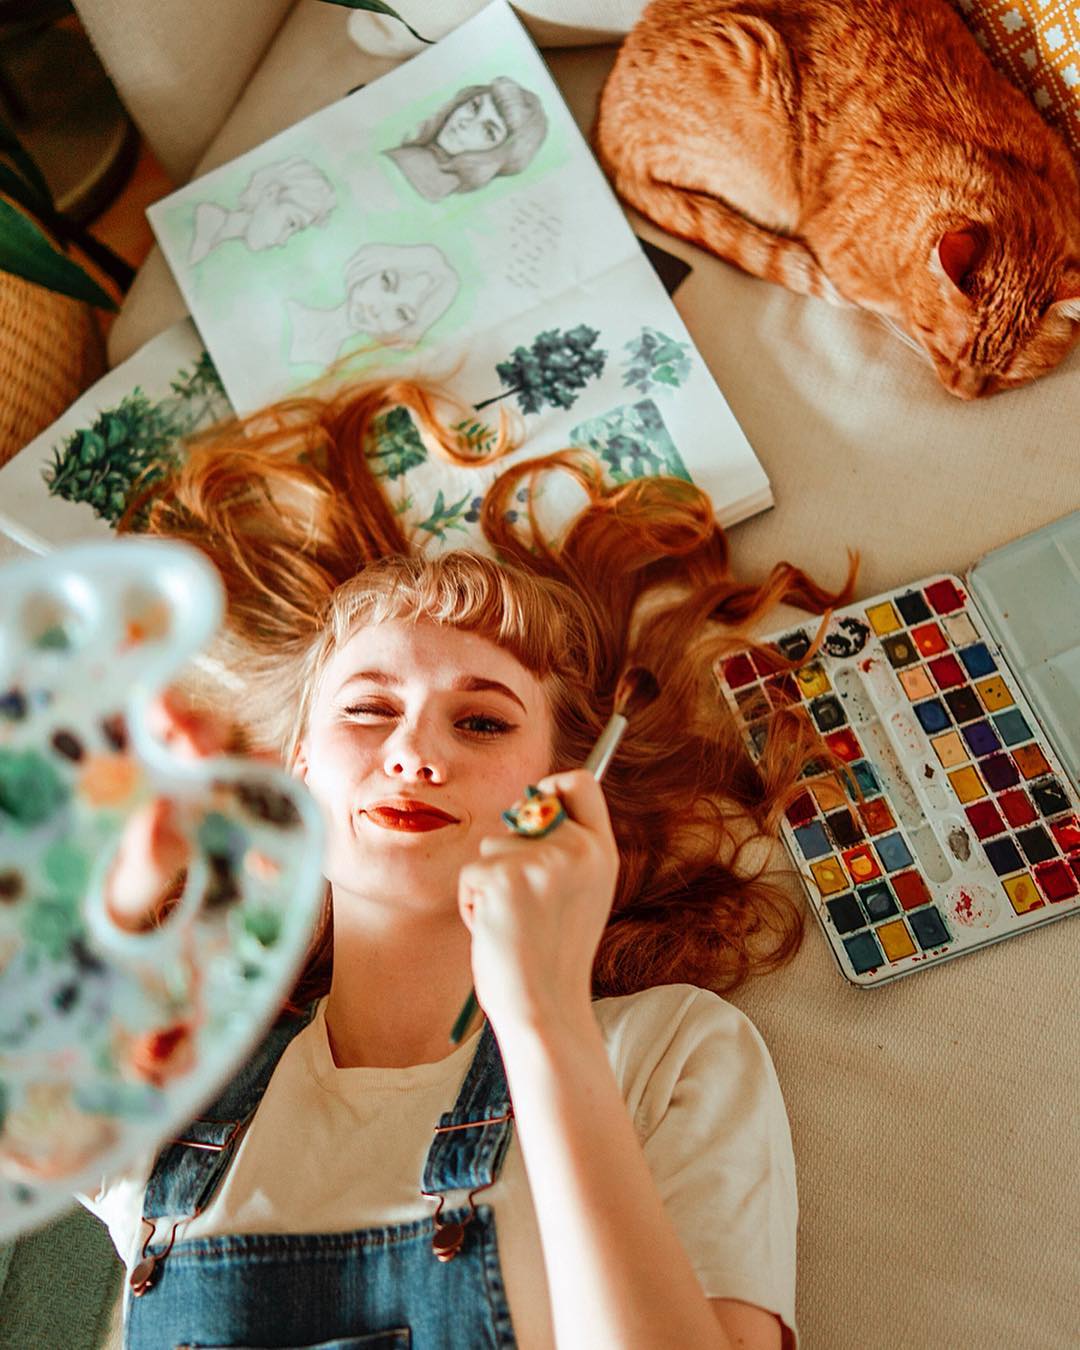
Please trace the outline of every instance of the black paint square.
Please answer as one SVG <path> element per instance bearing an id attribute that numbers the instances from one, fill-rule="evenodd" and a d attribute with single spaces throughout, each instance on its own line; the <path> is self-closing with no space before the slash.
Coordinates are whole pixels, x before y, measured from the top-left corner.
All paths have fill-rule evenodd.
<path id="1" fill-rule="evenodd" d="M 1032 787 L 1031 791 L 1041 812 L 1045 816 L 1051 816 L 1071 808 L 1070 801 L 1064 789 L 1056 779 L 1050 778 Z"/>
<path id="2" fill-rule="evenodd" d="M 835 927 L 839 933 L 847 933 L 866 926 L 866 920 L 852 894 L 847 894 L 825 902 Z"/>
<path id="3" fill-rule="evenodd" d="M 864 837 L 862 828 L 847 810 L 840 810 L 826 816 L 826 820 L 830 830 L 838 846 L 842 848 L 851 846 L 857 843 Z"/>
<path id="4" fill-rule="evenodd" d="M 1053 842 L 1045 829 L 1041 825 L 1017 832 L 1016 839 L 1030 863 L 1036 863 L 1046 861 L 1058 854 Z"/>
<path id="5" fill-rule="evenodd" d="M 944 697 L 954 718 L 957 723 L 967 722 L 984 715 L 984 710 L 974 690 L 966 685 L 956 689 L 945 692 Z"/>
<path id="6" fill-rule="evenodd" d="M 922 622 L 931 618 L 931 612 L 925 600 L 920 592 L 912 592 L 896 597 L 894 602 L 905 622 L 909 626 Z"/>
<path id="7" fill-rule="evenodd" d="M 831 731 L 842 725 L 846 724 L 847 718 L 837 698 L 831 695 L 827 695 L 816 700 L 810 704 L 810 711 L 820 731 L 824 733 Z"/>

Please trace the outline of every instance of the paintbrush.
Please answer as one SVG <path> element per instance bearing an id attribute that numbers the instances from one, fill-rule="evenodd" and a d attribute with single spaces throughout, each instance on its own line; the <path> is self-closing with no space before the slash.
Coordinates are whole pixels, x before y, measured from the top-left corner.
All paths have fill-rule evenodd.
<path id="1" fill-rule="evenodd" d="M 601 781 L 627 727 L 630 719 L 654 701 L 659 693 L 659 686 L 653 674 L 643 666 L 631 666 L 622 674 L 617 685 L 613 713 L 584 761 L 583 768 L 592 773 L 597 782 Z M 562 802 L 556 793 L 543 793 L 531 785 L 521 800 L 502 814 L 503 822 L 514 832 L 529 838 L 541 838 L 556 827 L 566 817 Z M 450 1034 L 451 1043 L 458 1044 L 479 1005 L 473 989 L 462 1009 Z"/>

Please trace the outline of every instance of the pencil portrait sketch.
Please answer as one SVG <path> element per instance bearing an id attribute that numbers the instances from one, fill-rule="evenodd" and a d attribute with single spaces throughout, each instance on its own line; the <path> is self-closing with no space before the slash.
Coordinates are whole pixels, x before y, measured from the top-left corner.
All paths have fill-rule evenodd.
<path id="1" fill-rule="evenodd" d="M 334 361 L 342 345 L 354 335 L 365 334 L 381 345 L 413 346 L 450 307 L 460 288 L 459 276 L 439 248 L 428 244 L 401 245 L 375 242 L 363 246 L 349 259 L 344 271 L 345 295 L 340 305 L 328 309 L 310 307 L 292 299 L 285 300 L 291 328 L 289 363 L 313 363 L 326 367 Z"/>
<path id="2" fill-rule="evenodd" d="M 197 265 L 224 242 L 238 238 L 252 252 L 282 247 L 294 234 L 315 224 L 324 225 L 337 203 L 335 191 L 323 172 L 304 157 L 292 158 L 266 165 L 253 173 L 235 208 L 231 210 L 215 202 L 201 201 L 195 209 L 194 229 L 188 257 L 188 264 Z"/>
<path id="3" fill-rule="evenodd" d="M 419 127 L 415 134 L 400 145 L 385 151 L 417 192 L 429 201 L 438 201 L 452 194 L 476 191 L 498 176 L 518 174 L 529 166 L 547 135 L 548 123 L 540 98 L 507 76 L 496 76 L 489 84 L 464 87 Z"/>

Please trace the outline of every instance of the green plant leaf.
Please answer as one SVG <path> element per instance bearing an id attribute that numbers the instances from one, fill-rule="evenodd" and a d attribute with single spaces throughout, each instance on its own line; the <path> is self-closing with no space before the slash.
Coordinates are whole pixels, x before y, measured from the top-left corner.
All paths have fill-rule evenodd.
<path id="1" fill-rule="evenodd" d="M 54 215 L 50 204 L 44 201 L 34 187 L 18 174 L 8 165 L 0 162 L 0 192 L 9 197 L 16 203 L 37 217 L 50 221 Z"/>
<path id="2" fill-rule="evenodd" d="M 47 183 L 37 164 L 21 144 L 15 134 L 2 118 L 0 118 L 0 154 L 7 155 L 34 192 L 44 203 L 50 212 L 55 211 L 52 195 Z"/>
<path id="3" fill-rule="evenodd" d="M 53 248 L 41 230 L 31 221 L 7 202 L 0 199 L 0 269 L 56 292 L 115 312 L 117 305 L 82 268 Z"/>
<path id="4" fill-rule="evenodd" d="M 386 15 L 402 23 L 416 39 L 431 46 L 432 40 L 425 38 L 420 34 L 392 8 L 380 0 L 325 0 L 326 3 L 338 4 L 348 8 L 362 10 Z"/>

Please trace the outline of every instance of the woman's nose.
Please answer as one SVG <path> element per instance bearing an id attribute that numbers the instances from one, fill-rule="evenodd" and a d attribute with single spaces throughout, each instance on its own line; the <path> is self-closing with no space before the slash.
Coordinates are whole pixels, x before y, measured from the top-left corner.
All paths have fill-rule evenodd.
<path id="1" fill-rule="evenodd" d="M 392 738 L 386 747 L 384 770 L 388 777 L 404 781 L 417 781 L 440 782 L 445 778 L 445 767 L 441 755 L 429 741 L 423 745 L 414 735 L 406 733 Z"/>

